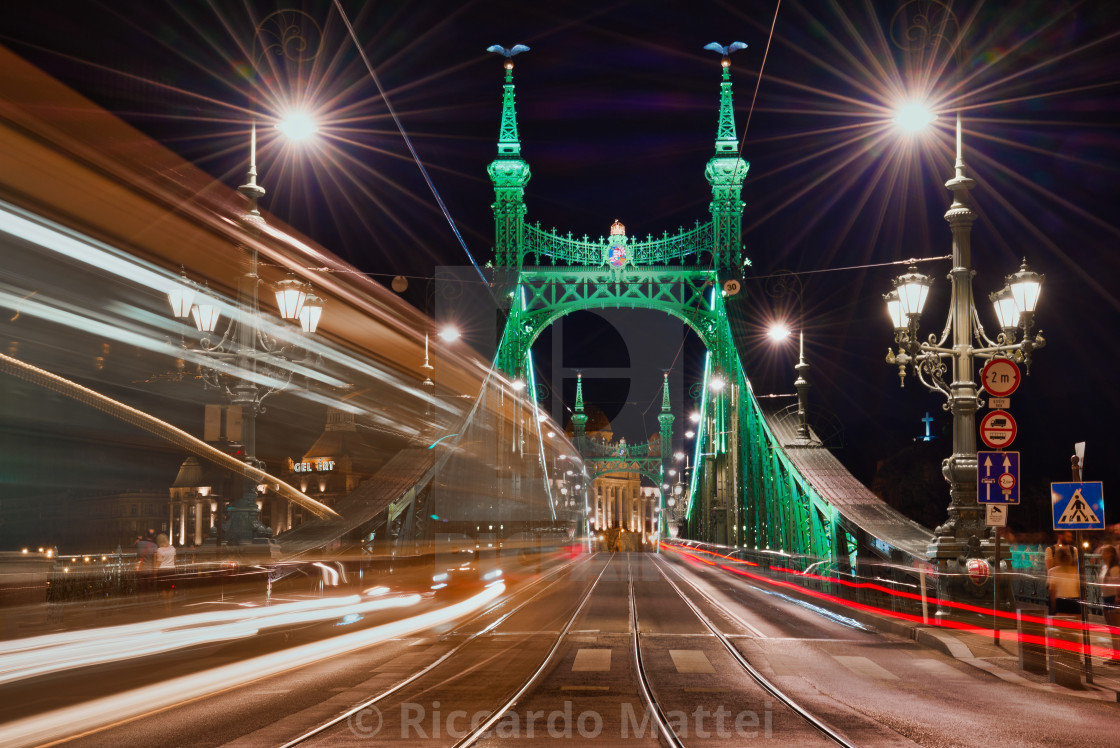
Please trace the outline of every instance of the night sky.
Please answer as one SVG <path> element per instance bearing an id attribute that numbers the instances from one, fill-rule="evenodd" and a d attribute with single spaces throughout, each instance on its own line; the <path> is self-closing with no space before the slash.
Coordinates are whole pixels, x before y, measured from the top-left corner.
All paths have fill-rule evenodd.
<path id="1" fill-rule="evenodd" d="M 641 237 L 707 219 L 710 190 L 702 174 L 713 150 L 718 108 L 720 56 L 702 49 L 709 42 L 750 44 L 732 57 L 737 124 L 750 170 L 743 190 L 745 255 L 752 261 L 744 287 L 758 316 L 759 343 L 746 365 L 756 392 L 792 392 L 793 349 L 774 350 L 762 336 L 770 317 L 796 311 L 796 302 L 769 296 L 763 279 L 782 269 L 801 273 L 812 402 L 822 422 L 843 424 L 840 455 L 861 478 L 923 431 L 922 416 L 929 411 L 937 435 L 950 424 L 941 399 L 910 377 L 904 390 L 883 358 L 893 337 L 881 297 L 904 267 L 885 263 L 950 254 L 948 207 L 953 109 L 963 111 L 965 159 L 977 184 L 972 196 L 980 216 L 972 233 L 975 292 L 989 336 L 998 333 L 987 297 L 1024 258 L 1046 278 L 1036 322 L 1048 341 L 1013 401 L 1026 485 L 1066 479 L 1074 441 L 1088 441 L 1086 480 L 1104 480 L 1111 520 L 1120 519 L 1116 438 L 1120 259 L 1115 187 L 1120 161 L 1120 4 L 1109 2 L 954 2 L 964 46 L 934 45 L 920 62 L 897 43 L 918 39 L 895 12 L 940 3 L 782 1 L 770 40 L 775 2 L 417 3 L 343 1 L 344 8 L 386 94 L 472 256 L 481 264 L 492 257 L 491 187 L 484 168 L 496 153 L 502 82 L 501 58 L 483 51 L 490 45 L 528 44 L 532 50 L 516 58 L 517 103 L 523 156 L 533 169 L 526 197 L 530 220 L 577 235 L 603 236 L 616 218 Z M 315 145 L 298 152 L 265 133 L 260 162 L 266 209 L 385 284 L 397 274 L 414 278 L 407 298 L 423 307 L 423 282 L 437 266 L 469 263 L 331 2 L 86 1 L 29 4 L 0 18 L 0 41 L 233 187 L 243 179 L 250 116 L 274 116 L 284 95 L 320 113 L 323 128 Z M 276 10 L 305 10 L 321 28 L 311 61 L 269 56 L 254 29 Z M 933 137 L 904 139 L 889 126 L 895 101 L 924 94 L 939 114 Z M 920 266 L 935 279 L 921 334 L 940 333 L 948 307 L 947 259 Z M 681 364 L 687 384 L 700 376 L 699 357 L 693 347 Z M 951 452 L 947 433 L 934 460 Z"/>

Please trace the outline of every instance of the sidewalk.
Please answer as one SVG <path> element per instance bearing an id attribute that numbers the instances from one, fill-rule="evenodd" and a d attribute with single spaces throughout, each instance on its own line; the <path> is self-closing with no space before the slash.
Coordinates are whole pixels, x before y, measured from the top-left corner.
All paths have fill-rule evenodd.
<path id="1" fill-rule="evenodd" d="M 970 631 L 906 621 L 886 615 L 852 608 L 842 608 L 843 613 L 881 631 L 910 639 L 984 671 L 999 679 L 1025 687 L 1082 698 L 1120 703 L 1120 660 L 1105 660 L 1095 655 L 1092 659 L 1093 684 L 1087 684 L 1083 675 L 1080 688 L 1071 688 L 1051 682 L 1047 673 L 1033 673 L 1020 668 L 1020 644 L 1015 627 L 1002 628 L 997 642 L 990 627 L 983 632 Z M 1113 648 L 1110 635 L 1103 631 L 1092 631 L 1091 636 L 1091 647 Z M 1069 654 L 1080 662 L 1080 655 Z"/>

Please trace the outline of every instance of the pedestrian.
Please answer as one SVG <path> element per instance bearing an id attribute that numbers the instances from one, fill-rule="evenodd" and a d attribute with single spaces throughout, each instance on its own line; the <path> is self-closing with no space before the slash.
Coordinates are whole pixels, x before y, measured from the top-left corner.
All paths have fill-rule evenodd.
<path id="1" fill-rule="evenodd" d="M 170 542 L 167 535 L 160 533 L 156 539 L 156 549 L 154 555 L 157 584 L 166 611 L 170 609 L 174 588 L 174 580 L 176 549 Z"/>
<path id="2" fill-rule="evenodd" d="M 141 595 L 151 593 L 154 578 L 155 564 L 155 554 L 157 547 L 153 540 L 143 535 L 137 535 L 135 546 L 137 561 L 136 569 L 137 577 L 137 592 Z"/>
<path id="3" fill-rule="evenodd" d="M 1120 556 L 1115 545 L 1105 545 L 1100 548 L 1101 565 L 1099 578 L 1105 624 L 1111 627 L 1112 647 L 1114 651 L 1113 662 L 1120 663 Z"/>
<path id="4" fill-rule="evenodd" d="M 1080 613 L 1080 590 L 1078 568 L 1074 559 L 1072 549 L 1067 546 L 1059 546 L 1055 549 L 1054 556 L 1055 564 L 1050 568 L 1047 575 L 1050 605 L 1049 609 L 1050 615 L 1075 615 Z"/>
<path id="5" fill-rule="evenodd" d="M 1077 557 L 1077 552 L 1074 543 L 1074 532 L 1067 530 L 1057 532 L 1055 544 L 1046 548 L 1044 553 L 1045 567 L 1047 573 L 1056 563 L 1056 552 L 1058 548 L 1067 547 L 1071 549 L 1074 565 L 1076 565 Z"/>

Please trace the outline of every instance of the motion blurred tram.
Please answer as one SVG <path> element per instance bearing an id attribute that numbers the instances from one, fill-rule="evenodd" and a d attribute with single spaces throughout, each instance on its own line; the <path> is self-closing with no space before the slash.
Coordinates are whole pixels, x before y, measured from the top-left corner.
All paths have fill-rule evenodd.
<path id="1" fill-rule="evenodd" d="M 269 531 L 254 539 L 274 558 L 436 554 L 474 546 L 480 558 L 498 548 L 540 547 L 569 541 L 584 524 L 582 501 L 560 500 L 558 468 L 579 460 L 573 445 L 537 410 L 532 382 L 511 382 L 466 342 L 446 343 L 434 335 L 434 322 L 392 292 L 270 215 L 251 216 L 251 202 L 6 50 L 0 51 L 0 300 L 3 334 L 0 344 L 0 426 L 12 471 L 5 477 L 8 506 L 39 508 L 0 526 L 25 528 L 24 537 L 3 539 L 87 550 L 128 544 L 147 528 L 167 533 L 176 545 L 200 549 L 219 540 L 223 505 L 237 497 L 246 472 L 258 483 L 257 506 Z M 281 318 L 273 290 L 286 284 L 322 299 L 322 314 L 313 333 Z M 263 185 L 280 147 L 264 138 L 259 152 Z M 303 459 L 320 442 L 353 452 Z M 172 296 L 186 288 L 196 295 L 194 305 L 175 311 Z M 216 312 L 218 322 L 206 333 L 191 321 Z"/>

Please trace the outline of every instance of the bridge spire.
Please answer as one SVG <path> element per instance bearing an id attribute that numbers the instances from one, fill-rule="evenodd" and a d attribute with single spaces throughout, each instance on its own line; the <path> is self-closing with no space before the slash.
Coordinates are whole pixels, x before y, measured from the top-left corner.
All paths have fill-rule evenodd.
<path id="1" fill-rule="evenodd" d="M 667 471 L 672 453 L 672 426 L 675 419 L 671 411 L 668 377 L 669 373 L 665 372 L 664 376 L 662 402 L 661 411 L 657 417 L 660 425 L 660 444 L 663 469 Z"/>
<path id="2" fill-rule="evenodd" d="M 741 229 L 743 204 L 740 199 L 741 188 L 749 166 L 739 155 L 739 143 L 735 124 L 730 75 L 730 53 L 747 47 L 743 42 L 735 42 L 725 47 L 714 42 L 704 48 L 721 53 L 722 73 L 719 116 L 714 155 L 707 164 L 705 175 L 712 188 L 712 201 L 710 205 L 713 221 L 714 257 L 717 270 L 731 269 L 739 271 L 741 262 Z"/>
<path id="3" fill-rule="evenodd" d="M 519 266 L 525 213 L 524 189 L 531 176 L 529 166 L 521 157 L 516 115 L 513 76 L 513 56 L 529 50 L 527 46 L 519 44 L 509 49 L 494 44 L 486 50 L 504 55 L 505 78 L 497 158 L 488 165 L 488 172 L 495 189 L 495 201 L 492 205 L 495 219 L 495 264 L 500 267 Z"/>
<path id="4" fill-rule="evenodd" d="M 573 439 L 577 445 L 585 438 L 586 433 L 585 431 L 588 418 L 584 410 L 584 405 L 582 387 L 582 373 L 577 373 L 577 386 L 575 406 L 574 412 L 572 417 L 573 431 Z"/>

